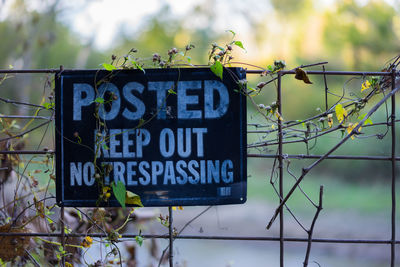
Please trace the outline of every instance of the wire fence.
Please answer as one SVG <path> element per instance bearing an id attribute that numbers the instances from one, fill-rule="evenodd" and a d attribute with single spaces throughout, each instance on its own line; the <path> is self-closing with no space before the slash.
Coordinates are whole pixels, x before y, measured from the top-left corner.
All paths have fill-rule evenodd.
<path id="1" fill-rule="evenodd" d="M 291 142 L 285 139 L 285 129 L 296 123 L 288 124 L 279 119 L 276 120 L 277 128 L 269 131 L 276 131 L 277 139 L 272 142 L 262 142 L 249 144 L 249 148 L 264 148 L 273 145 L 277 146 L 277 153 L 253 152 L 248 153 L 248 158 L 258 158 L 270 161 L 274 159 L 274 166 L 277 170 L 276 191 L 279 198 L 279 203 L 271 220 L 269 226 L 273 223 L 275 218 L 279 218 L 279 236 L 264 236 L 198 235 L 187 235 L 181 234 L 182 230 L 178 232 L 174 229 L 174 212 L 172 207 L 168 207 L 168 234 L 142 234 L 143 239 L 168 239 L 168 249 L 163 251 L 168 254 L 169 266 L 174 266 L 174 241 L 178 239 L 205 240 L 279 242 L 280 258 L 280 266 L 285 266 L 285 247 L 287 243 L 297 242 L 308 243 L 304 265 L 307 265 L 312 243 L 351 244 L 371 244 L 387 246 L 390 251 L 390 266 L 394 267 L 396 263 L 396 245 L 400 245 L 400 240 L 396 240 L 396 191 L 397 163 L 400 159 L 396 154 L 396 142 L 397 138 L 396 127 L 396 106 L 395 95 L 397 91 L 396 80 L 398 73 L 395 68 L 390 71 L 376 72 L 328 71 L 307 71 L 308 75 L 324 76 L 325 82 L 327 76 L 371 77 L 370 76 L 382 77 L 389 80 L 391 91 L 386 93 L 380 102 L 384 103 L 391 102 L 390 115 L 388 121 L 374 124 L 390 127 L 390 140 L 391 148 L 390 155 L 383 156 L 361 155 L 334 155 L 335 150 L 358 131 L 358 127 L 354 128 L 344 140 L 324 154 L 319 155 L 301 154 L 284 154 L 284 146 L 294 142 L 305 142 L 304 137 Z M 391 196 L 390 215 L 389 219 L 391 227 L 390 239 L 375 239 L 313 238 L 313 229 L 318 217 L 319 212 L 322 208 L 323 187 L 321 187 L 319 203 L 314 203 L 317 211 L 310 227 L 303 227 L 307 234 L 307 238 L 290 237 L 285 232 L 286 213 L 291 213 L 286 204 L 292 193 L 300 188 L 302 180 L 311 168 L 325 160 L 357 160 L 391 162 L 390 192 Z M 59 216 L 60 230 L 53 232 L 14 232 L 4 231 L 0 232 L 1 238 L 20 236 L 39 237 L 51 237 L 60 238 L 64 248 L 67 239 L 77 237 L 82 238 L 86 237 L 87 233 L 65 232 L 65 210 L 61 206 Z M 287 159 L 315 160 L 311 167 L 303 168 L 302 173 L 288 192 L 284 193 L 284 184 L 290 173 L 285 173 L 285 163 Z M 284 87 L 282 77 L 290 75 L 296 75 L 296 69 L 287 71 L 280 71 L 273 80 L 276 84 L 276 100 L 277 110 L 280 115 L 285 116 L 282 112 L 284 108 L 282 99 L 286 98 L 285 93 L 282 89 Z M 22 136 L 31 132 L 54 120 L 53 116 L 36 116 L 16 115 L 2 115 L 1 118 L 20 119 L 36 119 L 45 121 L 23 132 Z M 34 150 L 14 150 L 2 149 L 0 155 L 15 155 L 19 156 L 26 155 L 54 155 L 55 151 L 50 149 Z M 60 69 L 0 70 L 0 74 L 4 75 L 17 74 L 57 74 L 63 71 L 62 66 Z M 248 124 L 248 135 L 266 132 L 265 130 L 260 130 L 260 125 L 254 124 Z M 328 88 L 326 85 L 325 94 L 326 110 L 324 116 L 329 115 L 328 100 Z M 263 74 L 264 70 L 247 70 L 248 75 L 258 75 Z M 124 233 L 119 238 L 134 239 L 139 235 Z M 101 233 L 90 233 L 90 237 L 105 238 L 109 235 Z M 2 98 L 3 103 L 22 104 L 16 101 Z M 5 143 L 14 137 L 0 139 L 0 143 Z M 61 266 L 67 265 L 63 254 L 61 260 Z M 1 166 L 1 170 L 8 170 L 12 167 Z M 190 224 L 192 220 L 186 224 L 184 228 Z M 192 219 L 198 219 L 200 214 Z"/>

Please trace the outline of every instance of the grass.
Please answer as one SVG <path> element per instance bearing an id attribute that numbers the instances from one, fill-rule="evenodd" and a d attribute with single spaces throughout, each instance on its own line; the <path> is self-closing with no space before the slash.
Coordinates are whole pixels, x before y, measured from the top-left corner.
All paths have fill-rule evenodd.
<path id="1" fill-rule="evenodd" d="M 391 211 L 391 189 L 389 180 L 380 183 L 374 182 L 371 184 L 356 184 L 347 182 L 331 175 L 325 176 L 310 175 L 305 177 L 301 184 L 302 188 L 314 202 L 318 202 L 320 185 L 324 185 L 323 204 L 324 209 L 328 210 L 354 210 L 363 213 L 378 213 Z M 248 180 L 248 198 L 252 198 L 274 202 L 278 202 L 278 198 L 269 181 L 269 177 L 258 174 L 251 176 Z M 291 208 L 296 209 L 307 209 L 310 205 L 308 201 L 301 192 L 297 189 L 288 202 Z M 288 192 L 293 184 L 294 179 L 285 174 L 284 191 Z M 400 195 L 400 190 L 398 187 L 397 195 Z"/>

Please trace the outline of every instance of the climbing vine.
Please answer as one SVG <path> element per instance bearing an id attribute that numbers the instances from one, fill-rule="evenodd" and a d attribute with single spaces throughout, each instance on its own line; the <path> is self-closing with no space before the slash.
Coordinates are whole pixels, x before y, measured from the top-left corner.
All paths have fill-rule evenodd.
<path id="1" fill-rule="evenodd" d="M 327 105 L 324 111 L 319 109 L 311 117 L 286 120 L 282 110 L 282 104 L 280 100 L 269 103 L 260 103 L 260 97 L 268 90 L 280 90 L 280 81 L 284 75 L 293 75 L 297 82 L 309 85 L 315 84 L 308 69 L 322 67 L 324 73 L 327 62 L 321 62 L 298 66 L 288 70 L 285 60 L 277 60 L 266 66 L 256 66 L 242 62 L 234 62 L 234 50 L 247 51 L 242 41 L 236 39 L 236 33 L 230 30 L 231 40 L 223 45 L 212 43 L 207 56 L 207 66 L 194 64 L 190 55 L 191 50 L 196 49 L 195 44 L 189 44 L 181 49 L 171 48 L 163 54 L 159 52 L 145 58 L 138 57 L 138 49 L 132 49 L 124 56 L 112 55 L 110 62 L 101 64 L 102 69 L 107 71 L 107 75 L 95 80 L 96 99 L 91 103 L 95 106 L 93 118 L 96 122 L 95 148 L 88 147 L 78 132 L 74 133 L 74 140 L 68 141 L 84 146 L 93 151 L 94 178 L 98 186 L 98 205 L 106 203 L 114 196 L 123 209 L 106 209 L 98 207 L 90 210 L 74 208 L 67 212 L 72 226 L 68 226 L 65 217 L 61 227 L 57 225 L 57 207 L 53 197 L 55 175 L 53 151 L 40 147 L 54 119 L 54 80 L 50 75 L 46 78 L 40 104 L 24 103 L 0 97 L 0 101 L 10 105 L 27 107 L 33 110 L 33 115 L 14 117 L 1 114 L 0 120 L 1 130 L 0 146 L 2 151 L 9 151 L 1 156 L 2 185 L 11 184 L 14 194 L 9 201 L 2 201 L 0 232 L 17 233 L 31 231 L 45 231 L 51 233 L 58 231 L 68 236 L 80 232 L 86 235 L 68 239 L 67 242 L 49 238 L 35 237 L 31 238 L 38 246 L 39 250 L 28 251 L 30 238 L 15 241 L 19 244 L 14 252 L 8 255 L 5 249 L 0 249 L 1 264 L 7 261 L 31 261 L 35 266 L 45 258 L 49 264 L 65 261 L 65 266 L 73 266 L 73 262 L 83 262 L 90 266 L 101 266 L 107 264 L 118 264 L 123 267 L 124 261 L 118 245 L 128 224 L 136 221 L 135 216 L 137 208 L 142 206 L 140 196 L 126 189 L 125 184 L 121 181 L 105 184 L 105 179 L 112 170 L 112 165 L 106 164 L 99 166 L 98 161 L 100 149 L 108 150 L 107 143 L 112 136 L 107 135 L 107 123 L 99 114 L 104 107 L 113 103 L 117 96 L 100 94 L 98 87 L 109 81 L 122 70 L 136 69 L 145 73 L 147 68 L 181 68 L 200 67 L 209 68 L 221 81 L 225 75 L 231 75 L 237 83 L 236 91 L 247 96 L 253 112 L 251 117 L 261 118 L 261 123 L 249 123 L 249 131 L 261 136 L 258 140 L 248 144 L 248 151 L 260 153 L 266 149 L 270 150 L 280 144 L 305 143 L 306 155 L 315 145 L 317 140 L 325 136 L 339 133 L 341 140 L 326 153 L 310 165 L 302 168 L 300 175 L 296 175 L 291 166 L 289 158 L 284 156 L 282 152 L 276 149 L 274 162 L 269 181 L 280 201 L 267 225 L 268 230 L 281 211 L 286 209 L 308 236 L 309 241 L 307 247 L 304 266 L 308 265 L 314 226 L 323 207 L 323 186 L 320 187 L 318 202 L 311 199 L 301 186 L 301 182 L 310 171 L 348 140 L 364 139 L 363 130 L 381 124 L 372 121 L 371 115 L 399 90 L 400 86 L 393 88 L 392 77 L 400 78 L 397 68 L 400 63 L 400 56 L 394 57 L 381 71 L 389 75 L 363 77 L 356 95 L 346 95 L 345 84 L 341 95 L 331 92 L 325 79 L 325 92 L 336 98 L 333 104 Z M 295 190 L 300 190 L 316 210 L 314 219 L 309 227 L 305 226 L 289 207 L 287 203 Z M 31 157 L 28 161 L 12 151 L 23 151 L 24 143 L 28 143 L 28 135 L 34 131 L 45 127 L 43 136 L 36 149 L 43 148 L 43 155 Z M 247 80 L 239 80 L 228 68 L 235 66 L 258 70 L 261 81 L 255 84 Z M 277 185 L 279 169 L 284 169 L 296 181 L 287 194 L 283 196 Z M 105 247 L 107 252 L 92 263 L 87 262 L 87 250 L 95 244 Z M 130 130 L 139 130 L 155 118 L 157 112 L 150 117 L 139 119 L 136 126 Z M 170 218 L 166 215 L 161 214 L 150 219 L 158 220 L 163 227 L 170 228 Z M 140 229 L 134 239 L 139 247 L 145 239 Z M 381 139 L 387 134 L 388 130 L 367 136 Z M 193 220 L 179 230 L 173 229 L 174 238 L 178 236 Z M 7 74 L 0 78 L 0 87 L 5 80 L 14 77 Z M 166 97 L 176 94 L 175 88 L 171 86 Z M 39 176 L 47 178 L 47 183 L 43 184 L 39 183 Z M 16 240 L 12 235 L 0 238 L 9 241 Z M 391 123 L 390 115 L 387 115 L 386 127 Z M 183 210 L 179 205 L 175 210 Z M 22 124 L 18 119 L 27 121 Z M 136 206 L 129 209 L 125 206 Z"/>

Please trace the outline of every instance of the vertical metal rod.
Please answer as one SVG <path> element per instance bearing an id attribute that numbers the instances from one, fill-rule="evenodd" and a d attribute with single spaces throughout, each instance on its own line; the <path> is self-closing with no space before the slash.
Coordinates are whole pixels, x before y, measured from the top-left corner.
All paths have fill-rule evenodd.
<path id="1" fill-rule="evenodd" d="M 61 229 L 61 242 L 63 249 L 64 252 L 65 250 L 65 231 L 64 214 L 64 207 L 61 207 L 60 221 Z M 63 252 L 61 259 L 61 266 L 65 267 L 65 256 Z"/>
<path id="2" fill-rule="evenodd" d="M 279 167 L 278 165 L 279 173 L 279 184 L 280 204 L 284 198 L 283 193 L 283 143 L 282 120 L 281 121 L 282 113 L 282 109 L 281 86 L 281 75 L 282 74 L 278 73 L 277 90 L 277 100 L 279 116 L 278 117 L 278 132 L 279 138 L 278 136 L 279 141 L 278 148 L 278 155 Z M 279 212 L 280 220 L 280 266 L 283 267 L 284 265 L 284 219 L 283 208 L 282 206 Z"/>
<path id="3" fill-rule="evenodd" d="M 391 98 L 391 126 L 392 148 L 392 152 L 391 156 L 392 158 L 391 162 L 392 172 L 391 190 L 392 200 L 391 228 L 391 267 L 395 267 L 395 252 L 396 242 L 395 244 L 396 236 L 396 158 L 396 136 L 395 121 L 396 117 L 395 116 L 396 112 L 395 97 L 395 93 Z M 396 85 L 396 71 L 395 67 L 392 71 L 392 90 L 394 90 Z"/>
<path id="4" fill-rule="evenodd" d="M 327 80 L 325 72 L 325 67 L 324 65 L 322 66 L 324 74 L 323 77 L 324 77 L 325 91 L 325 102 L 326 112 L 328 109 L 328 89 Z"/>
<path id="5" fill-rule="evenodd" d="M 172 267 L 173 267 L 173 225 L 172 227 L 173 221 L 173 214 L 172 207 L 170 206 L 168 207 L 169 211 L 169 266 Z"/>

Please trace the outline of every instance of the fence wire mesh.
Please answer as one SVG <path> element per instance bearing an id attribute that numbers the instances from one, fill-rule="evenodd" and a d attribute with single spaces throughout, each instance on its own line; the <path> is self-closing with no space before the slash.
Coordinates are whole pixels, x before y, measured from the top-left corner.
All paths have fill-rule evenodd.
<path id="1" fill-rule="evenodd" d="M 306 243 L 305 260 L 302 264 L 307 267 L 311 251 L 311 244 L 370 244 L 389 247 L 390 255 L 390 266 L 396 266 L 396 244 L 398 252 L 400 240 L 396 239 L 396 189 L 397 163 L 400 159 L 396 153 L 396 93 L 400 86 L 396 87 L 396 79 L 399 75 L 395 68 L 388 71 L 376 72 L 328 71 L 324 69 L 316 71 L 308 71 L 306 75 L 323 77 L 325 82 L 324 101 L 325 110 L 320 117 L 328 117 L 335 105 L 328 105 L 328 95 L 335 95 L 329 91 L 326 80 L 331 76 L 346 76 L 363 78 L 375 76 L 384 78 L 389 84 L 391 90 L 384 93 L 374 111 L 361 119 L 360 126 L 367 128 L 372 125 L 362 125 L 370 115 L 380 107 L 386 107 L 389 115 L 386 121 L 374 123 L 373 126 L 382 126 L 390 129 L 390 144 L 385 155 L 369 155 L 335 154 L 336 150 L 346 141 L 359 132 L 357 127 L 353 127 L 347 135 L 327 152 L 318 154 L 309 154 L 309 147 L 313 140 L 330 132 L 329 130 L 307 135 L 307 130 L 300 130 L 301 136 L 297 134 L 289 135 L 292 128 L 307 123 L 306 121 L 296 121 L 288 122 L 278 118 L 275 127 L 264 128 L 264 124 L 249 122 L 247 133 L 251 141 L 250 135 L 265 135 L 276 134 L 270 139 L 259 138 L 248 145 L 248 157 L 268 162 L 273 165 L 270 182 L 277 195 L 279 203 L 269 213 L 273 215 L 271 220 L 265 219 L 268 230 L 274 224 L 278 224 L 278 236 L 264 236 L 205 234 L 201 232 L 197 235 L 181 233 L 203 214 L 209 211 L 211 207 L 206 208 L 181 225 L 180 231 L 176 229 L 174 220 L 176 213 L 171 206 L 167 209 L 168 217 L 160 219 L 166 221 L 168 232 L 160 234 L 121 233 L 117 241 L 135 240 L 139 236 L 145 240 L 156 239 L 164 239 L 169 241 L 159 258 L 159 265 L 165 260 L 171 266 L 178 265 L 174 261 L 175 250 L 174 241 L 179 240 L 213 240 L 275 242 L 279 242 L 279 266 L 285 266 L 285 249 L 289 243 Z M 2 210 L 3 222 L 7 227 L 0 230 L 1 242 L 10 242 L 18 247 L 16 238 L 40 238 L 42 247 L 47 244 L 43 239 L 56 240 L 47 243 L 60 244 L 62 251 L 72 244 L 68 243 L 74 238 L 81 240 L 88 236 L 89 228 L 84 231 L 78 227 L 74 230 L 68 225 L 72 215 L 82 217 L 85 212 L 77 209 L 71 213 L 62 207 L 52 212 L 46 205 L 54 205 L 54 196 L 51 190 L 54 178 L 52 166 L 55 152 L 53 148 L 43 147 L 42 143 L 53 143 L 57 133 L 54 127 L 53 107 L 46 104 L 45 97 L 52 97 L 51 93 L 53 76 L 63 71 L 63 69 L 10 70 L 0 70 L 3 79 L 10 75 L 31 75 L 46 74 L 47 76 L 38 78 L 45 84 L 39 105 L 21 100 L 11 100 L 0 96 L 0 101 L 3 101 L 2 113 L 0 117 L 3 123 L 0 154 L 3 163 L 0 169 L 3 173 L 1 191 L 12 189 L 6 187 L 5 180 L 12 170 L 17 173 L 16 179 L 20 184 L 24 178 L 32 185 L 37 182 L 31 172 L 27 168 L 28 164 L 47 165 L 42 172 L 50 173 L 46 187 L 39 197 L 35 191 L 33 201 L 28 191 L 15 193 L 7 203 L 3 195 Z M 310 170 L 323 161 L 349 161 L 347 160 L 390 163 L 390 180 L 388 193 L 390 193 L 390 215 L 386 218 L 390 224 L 390 238 L 372 239 L 350 238 L 314 238 L 313 233 L 322 206 L 324 187 L 320 188 L 317 200 L 310 199 L 301 186 L 303 179 Z M 301 190 L 316 210 L 309 227 L 304 225 L 289 207 L 289 201 L 294 192 Z M 19 221 L 23 213 L 31 209 L 40 210 L 45 209 L 49 214 L 39 214 L 40 217 L 48 219 L 47 226 L 40 225 L 34 229 L 23 231 L 24 227 L 17 231 L 12 226 L 28 223 Z M 284 76 L 292 76 L 297 74 L 296 70 L 278 72 L 271 82 L 276 83 L 276 105 L 279 116 L 285 116 L 285 112 L 289 107 L 285 106 Z M 292 237 L 286 230 L 287 220 L 295 219 L 297 223 L 305 232 L 304 237 Z M 310 166 L 301 168 L 301 174 L 294 174 L 289 165 L 290 159 L 311 161 Z M 37 145 L 23 144 L 18 141 L 35 131 L 43 131 Z M 285 153 L 285 147 L 292 144 L 304 144 L 308 153 Z M 16 255 L 27 258 L 33 265 L 40 266 L 37 259 L 29 254 L 28 247 L 22 244 L 23 251 L 15 251 Z M 101 230 L 90 233 L 90 237 L 102 240 L 110 237 L 110 232 Z M 54 260 L 64 266 L 68 264 L 68 253 L 58 253 L 59 258 Z M 264 71 L 246 70 L 248 75 L 261 75 Z M 17 120 L 28 121 L 23 127 L 11 124 Z M 13 205 L 25 198 L 25 207 Z M 284 184 L 290 181 L 291 186 L 287 189 Z M 143 215 L 140 219 L 147 220 L 146 215 Z M 5 211 L 12 206 L 10 217 L 10 211 Z M 275 218 L 279 218 L 279 222 L 274 222 Z M 122 265 L 121 254 L 119 264 Z M 22 110 L 15 108 L 23 106 Z M 17 141 L 11 146 L 11 141 Z M 8 158 L 12 163 L 6 163 Z M 54 218 L 58 217 L 58 223 Z M 16 131 L 12 132 L 14 126 Z"/>

